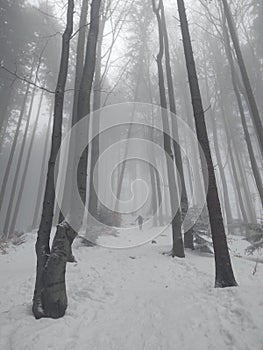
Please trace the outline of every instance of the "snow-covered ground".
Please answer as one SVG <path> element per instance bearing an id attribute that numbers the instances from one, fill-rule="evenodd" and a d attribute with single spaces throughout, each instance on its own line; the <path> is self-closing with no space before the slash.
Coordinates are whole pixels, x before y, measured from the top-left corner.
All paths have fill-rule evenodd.
<path id="1" fill-rule="evenodd" d="M 27 235 L 26 243 L 21 246 L 10 248 L 7 255 L 0 255 L 0 350 L 44 350 L 48 349 L 61 350 L 178 350 L 227 350 L 263 350 L 263 265 L 259 264 L 255 275 L 251 275 L 256 262 L 233 256 L 232 260 L 239 287 L 235 288 L 217 289 L 213 288 L 214 276 L 214 267 L 213 256 L 201 255 L 195 252 L 186 252 L 186 259 L 171 258 L 161 254 L 170 248 L 170 234 L 168 230 L 156 239 L 157 244 L 149 243 L 133 249 L 108 249 L 98 246 L 90 248 L 82 246 L 79 239 L 75 243 L 74 253 L 78 262 L 74 264 L 68 264 L 67 271 L 68 308 L 64 318 L 57 320 L 45 319 L 35 320 L 31 313 L 31 301 L 34 287 L 35 271 L 34 234 Z M 110 244 L 120 245 L 120 237 L 110 237 Z M 133 234 L 138 236 L 138 229 L 134 227 L 134 232 L 128 232 L 133 242 Z M 125 242 L 130 243 L 126 235 Z M 103 236 L 103 243 L 108 244 Z M 234 250 L 234 242 L 230 251 Z M 144 233 L 148 237 L 151 233 Z"/>

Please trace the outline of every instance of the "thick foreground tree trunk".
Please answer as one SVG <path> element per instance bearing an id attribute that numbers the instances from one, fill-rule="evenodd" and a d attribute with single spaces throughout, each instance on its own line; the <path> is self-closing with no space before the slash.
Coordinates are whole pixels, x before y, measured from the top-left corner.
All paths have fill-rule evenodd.
<path id="1" fill-rule="evenodd" d="M 56 304 L 56 308 L 54 311 L 54 299 L 47 296 L 46 288 L 51 289 L 53 281 L 45 271 L 50 271 L 49 262 L 53 263 L 54 259 L 54 253 L 56 256 L 56 243 L 59 242 L 57 238 L 54 241 L 51 255 L 49 243 L 53 217 L 55 193 L 55 183 L 54 174 L 56 158 L 61 144 L 63 111 L 64 93 L 67 78 L 70 44 L 70 40 L 73 29 L 74 0 L 68 0 L 67 19 L 67 24 L 62 39 L 62 48 L 59 73 L 58 78 L 55 95 L 54 116 L 51 151 L 49 160 L 42 215 L 36 244 L 37 264 L 37 271 L 32 309 L 34 316 L 38 319 L 42 317 L 52 317 L 57 318 L 63 316 L 67 307 L 67 303 L 64 297 L 59 298 L 57 293 Z M 60 263 L 56 267 L 60 270 L 52 269 L 55 276 L 54 280 L 64 280 L 65 268 L 67 259 L 61 259 Z M 65 284 L 59 284 L 62 296 L 65 292 Z M 63 253 L 59 251 L 59 256 L 63 257 Z M 67 242 L 62 243 L 67 247 Z"/>
<path id="2" fill-rule="evenodd" d="M 190 36 L 188 24 L 185 9 L 184 0 L 177 0 L 179 15 L 180 19 L 184 50 L 188 75 L 196 128 L 197 136 L 199 142 L 204 152 L 206 159 L 201 158 L 203 172 L 205 173 L 206 166 L 208 169 L 209 180 L 207 196 L 207 203 L 215 257 L 215 268 L 216 272 L 215 281 L 215 287 L 229 287 L 237 285 L 233 272 L 229 253 L 227 243 L 220 204 L 218 194 L 214 170 L 209 143 L 205 122 L 204 113 L 199 85 L 197 75 Z"/>
<path id="3" fill-rule="evenodd" d="M 79 208 L 75 202 L 76 196 L 72 193 L 69 216 L 74 217 L 74 223 L 78 222 L 78 227 L 73 228 L 67 223 L 67 218 L 57 226 L 56 234 L 50 254 L 49 253 L 49 235 L 52 221 L 48 221 L 49 227 L 49 231 L 42 236 L 38 235 L 37 249 L 38 263 L 39 280 L 36 281 L 33 310 L 36 318 L 47 317 L 58 318 L 64 316 L 67 307 L 67 303 L 65 279 L 66 263 L 72 259 L 71 246 L 73 241 L 82 225 L 84 212 L 83 207 Z M 100 0 L 93 0 L 91 6 L 91 15 L 90 28 L 87 40 L 86 56 L 80 85 L 80 89 L 78 97 L 77 116 L 79 120 L 89 115 L 90 109 L 90 100 L 91 90 L 94 74 L 96 58 L 96 49 L 98 33 L 99 21 Z M 86 203 L 87 156 L 88 154 L 88 148 L 87 146 L 80 158 L 77 168 L 77 178 L 79 193 L 83 203 Z M 68 64 L 69 42 L 71 36 L 73 23 L 73 1 L 69 0 L 67 27 L 63 37 L 62 54 L 63 63 L 61 66 L 67 68 Z M 52 215 L 54 208 L 54 195 L 52 198 Z M 67 69 L 62 70 L 64 73 L 63 77 L 66 78 Z M 54 169 L 53 167 L 52 179 L 54 188 Z M 61 123 L 62 119 L 60 117 L 60 138 L 61 136 Z M 78 148 L 78 140 L 76 140 L 76 151 Z M 64 93 L 65 81 L 63 78 L 63 88 Z M 87 138 L 88 136 L 88 127 L 87 129 Z"/>

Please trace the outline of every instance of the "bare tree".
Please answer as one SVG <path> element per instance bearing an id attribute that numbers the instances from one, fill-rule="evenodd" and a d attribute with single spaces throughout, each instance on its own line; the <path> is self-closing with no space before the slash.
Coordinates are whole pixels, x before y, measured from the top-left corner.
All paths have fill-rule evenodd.
<path id="1" fill-rule="evenodd" d="M 196 70 L 190 35 L 185 9 L 184 0 L 177 0 L 178 9 L 181 27 L 185 57 L 194 114 L 197 136 L 199 142 L 204 152 L 206 159 L 201 158 L 203 172 L 205 173 L 206 166 L 208 170 L 209 179 L 207 197 L 207 204 L 211 229 L 215 258 L 216 275 L 215 276 L 215 287 L 228 287 L 237 285 L 233 272 L 229 253 L 227 243 L 218 193 L 215 175 L 206 127 L 201 95 Z"/>
<path id="2" fill-rule="evenodd" d="M 168 91 L 169 102 L 171 115 L 171 122 L 173 138 L 173 143 L 175 163 L 177 167 L 180 178 L 182 190 L 181 197 L 181 206 L 182 218 L 183 220 L 188 210 L 188 198 L 186 188 L 181 151 L 179 143 L 179 139 L 178 126 L 175 118 L 176 112 L 175 97 L 174 90 L 172 73 L 171 68 L 170 55 L 169 40 L 167 30 L 163 0 L 160 0 L 161 13 L 161 17 L 163 28 L 164 45 L 165 55 L 166 76 Z M 194 249 L 193 238 L 193 228 L 191 228 L 186 232 L 184 234 L 184 244 L 186 248 Z"/>
<path id="3" fill-rule="evenodd" d="M 53 217 L 55 194 L 55 182 L 54 175 L 56 157 L 61 144 L 63 108 L 64 98 L 64 93 L 67 77 L 69 56 L 70 44 L 70 40 L 73 29 L 74 0 L 68 0 L 67 19 L 66 27 L 62 37 L 62 47 L 60 63 L 60 68 L 56 88 L 54 108 L 54 119 L 52 137 L 52 142 L 47 175 L 41 220 L 38 232 L 36 245 L 37 263 L 37 269 L 32 311 L 34 315 L 37 319 L 43 317 L 51 317 L 56 318 L 64 315 L 66 307 L 66 295 L 55 295 L 55 303 L 49 303 L 46 299 L 46 290 L 50 288 L 49 278 L 45 278 L 46 274 L 50 273 L 50 269 L 59 270 L 60 266 L 57 267 L 49 265 L 49 269 L 47 271 L 47 262 L 50 257 L 50 247 L 49 243 Z M 64 284 L 65 280 L 62 278 L 58 284 Z M 61 260 L 64 258 L 60 256 Z M 63 270 L 65 273 L 65 266 Z"/>
<path id="4" fill-rule="evenodd" d="M 250 82 L 246 67 L 241 50 L 236 30 L 230 9 L 227 0 L 222 0 L 224 11 L 227 21 L 229 30 L 235 51 L 236 52 L 237 60 L 242 78 L 245 90 L 247 95 L 248 101 L 252 114 L 252 120 L 254 124 L 255 130 L 258 140 L 260 147 L 261 153 L 263 156 L 263 128 L 258 109 L 256 102 Z"/>
<path id="5" fill-rule="evenodd" d="M 182 224 L 181 216 L 181 212 L 180 208 L 178 195 L 176 187 L 175 174 L 175 170 L 173 164 L 173 155 L 171 147 L 171 141 L 169 135 L 169 126 L 167 106 L 165 91 L 164 75 L 162 63 L 163 58 L 164 54 L 164 42 L 162 22 L 160 13 L 161 9 L 161 2 L 156 6 L 155 0 L 152 0 L 152 4 L 153 10 L 156 16 L 158 25 L 159 45 L 159 51 L 156 59 L 157 63 L 160 100 L 160 104 L 162 108 L 163 135 L 164 141 L 164 149 L 166 153 L 166 161 L 168 177 L 169 190 L 171 211 L 172 215 L 172 227 L 173 245 L 171 253 L 172 256 L 183 257 L 185 256 L 184 251 L 184 246 L 182 238 L 181 224 Z M 169 156 L 172 160 L 172 162 L 169 161 Z"/>
<path id="6" fill-rule="evenodd" d="M 12 139 L 12 144 L 10 153 L 4 175 L 1 187 L 0 196 L 0 211 L 2 208 L 3 202 L 7 186 L 7 184 L 9 177 L 11 167 L 17 143 L 21 125 L 25 111 L 26 107 L 27 100 L 30 90 L 30 85 L 28 82 L 25 94 L 23 100 L 19 115 L 13 140 Z M 33 72 L 34 68 L 34 64 L 33 62 L 31 69 L 30 75 L 30 79 L 31 79 Z"/>
<path id="7" fill-rule="evenodd" d="M 31 228 L 35 229 L 39 223 L 38 221 L 40 216 L 40 208 L 41 202 L 43 199 L 44 184 L 46 172 L 47 159 L 48 147 L 50 138 L 51 122 L 52 122 L 53 108 L 54 108 L 53 103 L 51 103 L 50 112 L 50 114 L 48 120 L 48 124 L 45 137 L 44 149 L 42 158 L 40 176 L 38 186 L 38 190 L 36 200 L 35 208 Z"/>

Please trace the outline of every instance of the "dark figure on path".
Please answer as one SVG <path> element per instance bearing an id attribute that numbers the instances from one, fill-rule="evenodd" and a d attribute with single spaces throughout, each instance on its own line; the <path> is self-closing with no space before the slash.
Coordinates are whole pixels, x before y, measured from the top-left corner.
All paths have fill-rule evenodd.
<path id="1" fill-rule="evenodd" d="M 142 227 L 144 219 L 140 214 L 136 219 L 135 221 L 138 221 L 139 229 L 142 230 Z"/>

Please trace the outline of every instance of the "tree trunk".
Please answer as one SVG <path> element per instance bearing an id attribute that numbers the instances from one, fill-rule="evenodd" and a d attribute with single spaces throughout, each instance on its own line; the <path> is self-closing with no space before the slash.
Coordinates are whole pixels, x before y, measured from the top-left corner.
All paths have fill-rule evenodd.
<path id="1" fill-rule="evenodd" d="M 216 158 L 218 165 L 219 172 L 222 185 L 224 202 L 225 206 L 225 212 L 227 223 L 228 224 L 232 223 L 233 221 L 232 213 L 231 208 L 229 196 L 229 191 L 225 173 L 223 166 L 220 150 L 219 142 L 218 137 L 218 133 L 216 123 L 216 118 L 209 110 L 208 113 L 208 117 L 212 124 L 213 139 Z M 210 97 L 208 81 L 208 76 L 207 72 L 206 61 L 204 57 L 205 71 L 205 81 L 207 97 L 207 103 L 211 104 L 210 103 Z"/>
<path id="2" fill-rule="evenodd" d="M 38 190 L 33 218 L 31 229 L 35 229 L 39 223 L 41 201 L 43 200 L 44 182 L 46 174 L 46 164 L 48 149 L 48 145 L 49 143 L 51 126 L 53 110 L 54 107 L 52 102 L 50 112 L 46 134 L 45 138 L 44 149 L 41 165 L 40 177 L 38 185 Z"/>
<path id="3" fill-rule="evenodd" d="M 76 202 L 76 195 L 72 192 L 70 202 L 70 209 L 69 216 L 78 226 L 71 227 L 67 221 L 67 218 L 57 226 L 57 231 L 50 255 L 47 259 L 43 273 L 43 289 L 41 294 L 41 298 L 44 314 L 40 314 L 40 317 L 47 316 L 54 318 L 62 317 L 65 313 L 67 306 L 65 279 L 66 262 L 70 260 L 72 243 L 82 225 L 84 212 L 83 206 L 79 207 Z M 93 0 L 91 6 L 91 14 L 90 27 L 87 41 L 85 61 L 79 91 L 77 109 L 77 115 L 78 121 L 90 114 L 90 97 L 94 74 L 96 58 L 96 49 L 99 26 L 99 13 L 101 0 Z M 77 180 L 80 197 L 85 206 L 86 200 L 87 161 L 88 147 L 86 147 L 81 156 L 78 165 L 76 161 L 77 171 Z M 70 0 L 70 7 L 68 23 L 72 33 L 72 22 L 73 4 Z M 78 150 L 80 140 L 76 140 L 76 147 L 73 149 Z M 86 135 L 88 137 L 89 125 L 87 125 Z M 68 59 L 68 50 L 66 56 Z M 70 39 L 70 35 L 66 38 Z M 54 197 L 53 199 L 53 207 L 54 205 Z"/>
<path id="4" fill-rule="evenodd" d="M 237 102 L 240 114 L 243 129 L 246 143 L 251 164 L 252 170 L 256 184 L 260 196 L 262 207 L 263 205 L 263 189 L 262 182 L 259 170 L 257 164 L 252 144 L 248 129 L 244 110 L 241 97 L 239 91 L 236 79 L 236 73 L 232 54 L 231 49 L 230 42 L 225 23 L 223 23 L 224 34 L 225 40 L 225 47 L 226 53 L 228 60 L 230 66 L 231 72 L 232 83 Z"/>
<path id="5" fill-rule="evenodd" d="M 231 224 L 233 221 L 231 206 L 229 198 L 229 191 L 223 166 L 220 150 L 218 136 L 218 130 L 216 124 L 215 116 L 212 116 L 211 119 L 213 131 L 213 138 L 216 157 L 217 162 L 221 180 L 223 191 L 223 195 L 225 206 L 227 224 Z"/>
<path id="6" fill-rule="evenodd" d="M 179 15 L 180 19 L 184 50 L 191 95 L 194 115 L 197 135 L 198 140 L 204 152 L 206 160 L 201 158 L 203 173 L 205 173 L 207 167 L 209 179 L 207 197 L 207 203 L 215 257 L 215 268 L 216 272 L 215 281 L 215 287 L 228 287 L 237 285 L 233 272 L 229 253 L 227 243 L 220 204 L 218 194 L 212 159 L 206 127 L 200 90 L 196 70 L 192 47 L 188 25 L 185 9 L 184 0 L 177 0 Z"/>
<path id="7" fill-rule="evenodd" d="M 33 105 L 35 96 L 36 88 L 37 87 L 34 87 L 32 93 L 30 105 L 25 129 L 20 150 L 16 167 L 15 174 L 13 182 L 7 211 L 4 223 L 3 233 L 4 231 L 4 237 L 8 238 L 9 233 L 12 233 L 12 228 L 8 230 L 10 222 L 11 212 L 12 212 L 13 204 L 16 192 L 16 190 L 22 159 L 24 154 L 24 150 L 26 142 L 27 136 L 28 131 L 31 118 Z M 14 227 L 14 225 L 11 226 Z"/>
<path id="8" fill-rule="evenodd" d="M 32 132 L 31 138 L 29 144 L 28 153 L 25 161 L 24 170 L 22 176 L 21 182 L 18 194 L 14 211 L 12 218 L 9 232 L 11 233 L 14 231 L 19 211 L 21 204 L 22 195 L 24 190 L 25 182 L 27 177 L 27 173 L 30 159 L 33 147 L 33 143 L 36 135 L 36 130 L 38 122 L 40 116 L 40 112 L 43 100 L 44 92 L 45 91 L 42 91 L 38 107 L 36 118 Z M 11 213 L 11 209 L 9 214 L 10 215 Z"/>
<path id="9" fill-rule="evenodd" d="M 164 143 L 164 149 L 166 153 L 166 161 L 168 177 L 169 190 L 171 211 L 172 217 L 172 227 L 173 245 L 171 255 L 179 257 L 185 257 L 184 250 L 184 246 L 182 237 L 181 226 L 182 222 L 181 218 L 181 214 L 178 195 L 176 188 L 175 174 L 175 170 L 173 164 L 169 160 L 170 157 L 173 162 L 173 155 L 171 147 L 171 143 L 169 129 L 169 123 L 168 118 L 167 105 L 165 93 L 164 74 L 163 72 L 162 61 L 164 53 L 164 42 L 163 31 L 160 13 L 160 2 L 157 8 L 154 1 L 156 0 L 152 0 L 153 10 L 156 16 L 158 24 L 159 42 L 159 51 L 157 56 L 158 78 L 159 85 L 160 103 L 162 110 L 163 133 Z"/>
<path id="10" fill-rule="evenodd" d="M 86 25 L 87 17 L 88 12 L 89 0 L 82 0 L 81 10 L 79 24 L 79 29 L 77 45 L 76 54 L 75 78 L 74 85 L 74 91 L 73 104 L 71 125 L 74 126 L 78 120 L 77 110 L 78 108 L 78 99 L 80 87 L 81 79 L 83 71 L 84 60 L 85 48 L 86 35 L 87 31 Z M 69 151 L 67 159 L 67 166 L 65 182 L 62 202 L 63 204 L 63 208 L 67 208 L 66 212 L 70 210 L 70 200 L 72 188 L 72 180 L 74 151 L 74 141 L 70 139 Z M 59 222 L 61 222 L 65 219 L 63 215 L 60 211 L 59 218 Z"/>
<path id="11" fill-rule="evenodd" d="M 65 267 L 65 259 L 61 259 L 58 263 L 54 272 L 56 278 L 47 285 L 48 279 L 45 278 L 49 270 L 48 259 L 53 259 L 53 254 L 50 255 L 50 248 L 49 243 L 53 217 L 55 193 L 55 183 L 54 174 L 56 158 L 61 144 L 62 128 L 64 93 L 67 78 L 69 55 L 70 43 L 73 27 L 74 0 L 68 0 L 67 19 L 67 24 L 62 39 L 62 47 L 59 72 L 55 94 L 54 115 L 54 122 L 53 126 L 51 150 L 49 160 L 41 220 L 36 244 L 37 264 L 37 270 L 32 310 L 34 315 L 37 319 L 43 317 L 51 317 L 56 318 L 64 315 L 67 305 L 66 301 L 64 297 L 65 291 L 64 279 Z M 61 299 L 58 294 L 54 295 L 54 299 L 47 297 L 46 289 L 50 290 L 54 285 L 61 293 Z M 61 274 L 57 273 L 62 265 Z M 56 308 L 53 307 L 56 303 Z M 54 247 L 56 241 L 54 241 Z"/>
<path id="12" fill-rule="evenodd" d="M 9 178 L 10 170 L 12 163 L 18 139 L 20 128 L 25 111 L 26 107 L 26 104 L 30 89 L 30 85 L 28 82 L 27 86 L 23 101 L 18 119 L 15 134 L 13 140 L 11 149 L 4 175 L 1 187 L 0 196 L 0 211 L 1 211 L 3 203 L 5 192 L 7 187 L 7 183 Z M 30 78 L 31 80 L 33 74 L 34 64 L 33 64 L 31 69 Z"/>
<path id="13" fill-rule="evenodd" d="M 222 0 L 224 11 L 227 21 L 231 37 L 236 54 L 239 67 L 245 89 L 252 114 L 252 120 L 254 124 L 255 132 L 257 136 L 262 156 L 263 154 L 263 128 L 258 109 L 252 89 L 248 75 L 243 57 L 240 46 L 236 30 L 233 20 L 232 16 L 227 0 Z"/>
<path id="14" fill-rule="evenodd" d="M 227 115 L 230 115 L 229 108 L 229 102 L 226 95 L 223 82 L 222 77 L 220 73 L 221 65 L 220 61 L 218 59 L 220 56 L 220 52 L 215 45 L 213 51 L 214 57 L 214 61 L 216 76 L 216 80 L 220 93 L 219 97 L 220 101 L 220 106 L 222 113 L 222 119 L 225 126 L 225 130 L 227 137 L 228 149 L 231 156 L 231 161 L 234 161 L 234 157 L 232 153 L 233 148 L 236 159 L 236 161 L 239 171 L 239 177 L 236 178 L 238 179 L 237 184 L 241 183 L 240 184 L 243 188 L 244 192 L 244 196 L 243 200 L 239 203 L 245 220 L 252 223 L 256 221 L 255 212 L 253 206 L 251 202 L 251 195 L 247 183 L 246 176 L 244 173 L 244 167 L 241 161 L 238 146 L 237 146 L 233 131 L 233 127 L 231 123 L 231 118 L 227 118 Z M 244 208 L 243 202 L 247 204 L 246 209 Z"/>
<path id="15" fill-rule="evenodd" d="M 100 113 L 95 111 L 100 110 L 101 104 L 101 63 L 103 36 L 106 19 L 102 13 L 100 17 L 99 31 L 97 49 L 97 57 L 95 70 L 94 85 L 93 92 L 94 90 L 93 103 L 93 108 L 92 131 L 92 137 L 94 137 L 92 140 L 91 158 L 90 177 L 89 206 L 89 212 L 93 217 L 98 218 L 98 194 L 96 193 L 96 189 L 98 192 L 98 167 L 96 172 L 94 172 L 95 167 L 98 159 L 99 159 L 99 151 L 100 153 L 99 145 L 100 139 L 99 135 L 100 119 Z"/>
<path id="16" fill-rule="evenodd" d="M 188 210 L 188 198 L 186 189 L 185 178 L 183 168 L 182 158 L 180 146 L 179 141 L 178 126 L 175 118 L 176 112 L 175 98 L 174 91 L 172 74 L 170 60 L 170 55 L 169 40 L 167 30 L 164 8 L 163 4 L 163 0 L 160 0 L 161 12 L 161 16 L 163 28 L 164 45 L 165 53 L 166 76 L 167 80 L 168 91 L 169 101 L 171 116 L 171 120 L 173 140 L 173 146 L 174 152 L 175 162 L 180 178 L 182 188 L 181 199 L 181 203 L 180 203 L 182 215 L 182 220 L 184 219 Z M 185 248 L 194 249 L 193 238 L 193 228 L 191 228 L 186 232 L 184 234 L 184 244 Z"/>

